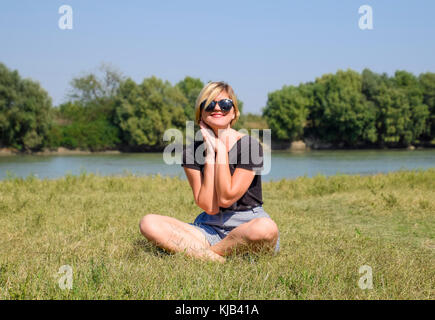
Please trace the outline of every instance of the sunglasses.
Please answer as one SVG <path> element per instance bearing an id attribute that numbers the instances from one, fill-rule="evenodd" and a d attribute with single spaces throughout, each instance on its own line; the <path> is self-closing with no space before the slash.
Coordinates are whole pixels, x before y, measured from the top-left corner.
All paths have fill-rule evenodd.
<path id="1" fill-rule="evenodd" d="M 205 108 L 205 111 L 210 112 L 214 110 L 216 105 L 217 103 L 223 112 L 227 112 L 231 110 L 231 109 L 234 105 L 233 101 L 230 99 L 223 99 L 216 102 L 217 101 L 211 101 L 209 105 Z M 201 110 L 204 109 L 204 108 L 206 101 L 205 99 L 201 104 L 200 106 Z"/>

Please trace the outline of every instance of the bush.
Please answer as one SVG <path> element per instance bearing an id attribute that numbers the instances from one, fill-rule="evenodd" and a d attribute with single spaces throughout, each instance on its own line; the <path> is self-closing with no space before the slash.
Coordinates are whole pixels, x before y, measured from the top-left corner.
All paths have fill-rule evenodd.
<path id="1" fill-rule="evenodd" d="M 27 151 L 40 149 L 48 133 L 51 120 L 51 99 L 43 88 L 38 83 L 28 79 L 22 79 L 19 75 L 17 71 L 10 71 L 4 64 L 0 63 L 0 146 L 11 146 L 21 150 Z"/>

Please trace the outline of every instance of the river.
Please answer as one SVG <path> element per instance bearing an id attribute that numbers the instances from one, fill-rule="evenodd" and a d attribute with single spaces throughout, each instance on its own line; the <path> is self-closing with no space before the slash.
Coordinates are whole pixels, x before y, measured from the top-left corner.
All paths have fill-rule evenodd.
<path id="1" fill-rule="evenodd" d="M 284 178 L 293 178 L 304 175 L 311 177 L 319 173 L 327 176 L 338 173 L 363 175 L 396 171 L 402 169 L 426 169 L 435 167 L 435 149 L 418 149 L 410 150 L 318 150 L 299 153 L 284 151 L 273 151 L 270 158 L 270 171 L 262 177 L 263 181 L 278 180 Z M 136 175 L 149 175 L 160 174 L 166 176 L 178 176 L 185 179 L 183 168 L 178 164 L 168 165 L 163 160 L 162 153 L 127 153 L 121 154 L 60 155 L 48 156 L 36 155 L 4 156 L 0 157 L 0 181 L 9 177 L 20 177 L 24 178 L 33 175 L 42 179 L 46 178 L 51 179 L 61 177 L 67 174 L 77 175 L 83 172 L 101 175 L 125 175 L 130 173 Z"/>

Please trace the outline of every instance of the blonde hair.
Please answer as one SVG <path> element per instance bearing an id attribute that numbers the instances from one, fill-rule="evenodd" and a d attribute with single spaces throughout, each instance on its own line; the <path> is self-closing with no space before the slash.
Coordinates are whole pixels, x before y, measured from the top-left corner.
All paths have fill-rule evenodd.
<path id="1" fill-rule="evenodd" d="M 208 106 L 223 90 L 228 94 L 229 98 L 233 101 L 235 117 L 231 120 L 230 126 L 233 126 L 237 121 L 240 116 L 240 112 L 239 112 L 237 99 L 233 89 L 230 85 L 222 81 L 217 82 L 210 82 L 204 86 L 199 95 L 196 101 L 195 108 L 195 120 L 198 125 L 201 119 L 201 110 L 200 106 L 203 101 L 206 100 L 205 106 Z"/>

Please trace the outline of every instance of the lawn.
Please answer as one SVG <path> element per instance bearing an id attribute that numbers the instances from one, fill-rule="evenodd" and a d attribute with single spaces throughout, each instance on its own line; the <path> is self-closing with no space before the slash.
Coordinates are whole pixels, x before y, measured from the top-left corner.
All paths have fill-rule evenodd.
<path id="1" fill-rule="evenodd" d="M 139 219 L 148 212 L 171 216 L 190 223 L 202 210 L 196 206 L 187 180 L 158 176 L 139 177 L 132 175 L 121 177 L 104 177 L 84 173 L 78 176 L 68 175 L 58 180 L 42 180 L 31 176 L 25 179 L 11 177 L 0 182 L 0 299 L 434 299 L 435 267 L 435 169 L 404 171 L 370 176 L 346 175 L 306 177 L 263 183 L 264 208 L 276 222 L 280 230 L 281 251 L 278 255 L 232 256 L 223 264 L 195 260 L 182 254 L 168 254 L 147 242 L 138 229 Z M 361 276 L 359 268 L 364 265 L 372 268 L 373 288 L 362 290 L 358 284 Z M 57 273 L 62 265 L 72 266 L 72 289 L 61 289 L 58 282 L 64 274 Z"/>

